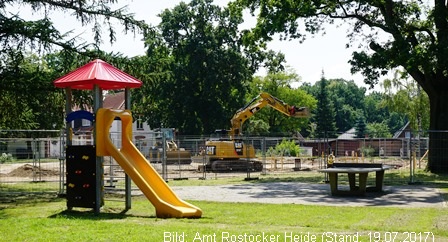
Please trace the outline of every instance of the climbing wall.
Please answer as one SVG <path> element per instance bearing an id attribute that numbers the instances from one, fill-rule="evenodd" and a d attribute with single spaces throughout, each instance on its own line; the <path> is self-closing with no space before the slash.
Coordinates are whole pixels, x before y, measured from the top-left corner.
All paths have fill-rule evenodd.
<path id="1" fill-rule="evenodd" d="M 68 146 L 66 150 L 66 166 L 67 206 L 70 210 L 72 207 L 95 208 L 96 194 L 96 152 L 95 146 L 83 145 L 81 146 Z"/>

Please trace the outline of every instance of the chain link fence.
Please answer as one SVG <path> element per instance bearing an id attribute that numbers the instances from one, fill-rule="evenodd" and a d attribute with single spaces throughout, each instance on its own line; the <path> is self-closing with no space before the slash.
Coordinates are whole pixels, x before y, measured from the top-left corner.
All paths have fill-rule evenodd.
<path id="1" fill-rule="evenodd" d="M 0 193 L 5 192 L 56 192 L 62 189 L 61 178 L 65 173 L 64 162 L 64 139 L 59 130 L 0 130 Z"/>
<path id="2" fill-rule="evenodd" d="M 157 171 L 165 181 L 174 180 L 197 179 L 207 180 L 234 177 L 240 177 L 244 179 L 251 179 L 263 177 L 285 178 L 296 181 L 318 182 L 327 179 L 318 170 L 326 167 L 329 155 L 333 153 L 336 162 L 371 163 L 380 163 L 393 166 L 394 170 L 386 173 L 385 184 L 405 184 L 409 182 L 417 182 L 426 178 L 419 176 L 419 172 L 426 167 L 428 156 L 428 149 L 429 141 L 428 136 L 422 135 L 414 136 L 409 133 L 401 137 L 387 138 L 356 138 L 344 136 L 333 139 L 300 139 L 289 137 L 241 137 L 242 147 L 254 147 L 255 157 L 241 157 L 240 162 L 251 162 L 255 160 L 261 165 L 259 169 L 235 170 L 215 171 L 206 168 L 212 158 L 206 151 L 207 142 L 211 138 L 200 136 L 174 136 L 163 131 L 148 132 L 138 131 L 133 132 L 133 141 L 135 145 Z M 15 130 L 2 130 L 0 134 L 0 195 L 15 192 L 52 192 L 64 194 L 66 185 L 65 132 L 54 130 L 33 131 Z M 125 188 L 125 173 L 117 162 L 111 157 L 104 157 L 104 183 L 106 191 L 119 191 Z M 72 139 L 72 145 L 93 145 L 93 136 L 91 130 L 83 130 L 69 135 Z M 111 133 L 111 139 L 119 149 L 121 145 L 121 133 Z M 224 153 L 231 154 L 236 152 L 234 147 L 229 150 L 218 150 Z M 299 146 L 298 151 L 291 147 L 291 142 Z M 446 136 L 438 135 L 442 140 Z M 311 179 L 300 179 L 304 177 L 311 177 Z"/>

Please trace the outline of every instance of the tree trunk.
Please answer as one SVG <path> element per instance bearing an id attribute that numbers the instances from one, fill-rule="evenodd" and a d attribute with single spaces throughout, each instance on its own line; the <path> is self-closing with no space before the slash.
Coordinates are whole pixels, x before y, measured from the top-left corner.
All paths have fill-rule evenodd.
<path id="1" fill-rule="evenodd" d="M 437 91 L 437 93 L 432 95 L 428 93 L 430 100 L 430 123 L 429 142 L 429 146 L 428 163 L 427 170 L 434 173 L 448 173 L 448 91 L 442 89 Z"/>

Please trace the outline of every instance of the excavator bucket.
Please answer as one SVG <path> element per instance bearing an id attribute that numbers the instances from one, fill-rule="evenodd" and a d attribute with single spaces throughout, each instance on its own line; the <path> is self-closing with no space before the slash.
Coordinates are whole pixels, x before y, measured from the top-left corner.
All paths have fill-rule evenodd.
<path id="1" fill-rule="evenodd" d="M 292 106 L 290 110 L 290 113 L 292 117 L 299 118 L 306 118 L 310 116 L 310 113 L 308 108 L 304 107 L 298 107 Z"/>

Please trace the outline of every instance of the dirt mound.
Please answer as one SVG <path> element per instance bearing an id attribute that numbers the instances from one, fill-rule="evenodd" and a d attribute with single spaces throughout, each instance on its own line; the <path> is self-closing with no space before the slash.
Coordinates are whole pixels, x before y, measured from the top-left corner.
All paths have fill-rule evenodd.
<path id="1" fill-rule="evenodd" d="M 59 175 L 59 171 L 53 170 L 43 169 L 29 164 L 25 164 L 25 165 L 19 167 L 15 169 L 8 173 L 8 176 L 19 177 L 32 177 L 37 174 L 37 175 L 46 176 L 55 176 Z"/>

